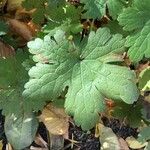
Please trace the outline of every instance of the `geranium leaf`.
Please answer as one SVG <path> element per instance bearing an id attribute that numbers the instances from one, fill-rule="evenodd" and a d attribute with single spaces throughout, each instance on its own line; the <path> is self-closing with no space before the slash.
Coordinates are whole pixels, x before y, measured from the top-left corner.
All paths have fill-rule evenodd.
<path id="1" fill-rule="evenodd" d="M 133 62 L 137 62 L 141 60 L 142 60 L 143 57 L 150 58 L 150 32 L 150 16 L 148 12 L 150 11 L 150 1 L 148 0 L 135 0 L 131 7 L 126 8 L 123 12 L 119 15 L 118 20 L 120 24 L 121 25 L 122 25 L 124 30 L 128 31 L 132 31 L 132 34 L 127 37 L 126 46 L 127 47 L 129 47 L 128 55 Z"/>
<path id="2" fill-rule="evenodd" d="M 72 115 L 73 115 L 77 124 L 82 126 L 82 128 L 86 130 L 92 128 L 98 120 L 98 113 L 103 111 L 105 107 L 105 97 L 123 101 L 130 104 L 137 100 L 138 96 L 137 88 L 135 82 L 135 74 L 126 67 L 118 66 L 111 63 L 119 60 L 115 56 L 113 60 L 107 58 L 111 58 L 114 54 L 118 55 L 124 51 L 124 40 L 120 34 L 111 35 L 108 28 L 98 29 L 95 34 L 95 32 L 91 32 L 89 36 L 88 41 L 84 40 L 80 44 L 76 44 L 71 41 L 67 39 L 64 32 L 60 30 L 56 31 L 53 37 L 47 36 L 43 40 L 38 38 L 28 43 L 29 51 L 34 55 L 33 59 L 38 63 L 29 71 L 30 78 L 29 82 L 25 86 L 25 90 L 23 93 L 24 97 L 29 101 L 29 99 L 34 102 L 33 109 L 37 110 L 42 108 L 45 101 L 55 100 L 61 93 L 66 87 L 69 87 L 66 97 L 65 107 L 67 112 Z"/>

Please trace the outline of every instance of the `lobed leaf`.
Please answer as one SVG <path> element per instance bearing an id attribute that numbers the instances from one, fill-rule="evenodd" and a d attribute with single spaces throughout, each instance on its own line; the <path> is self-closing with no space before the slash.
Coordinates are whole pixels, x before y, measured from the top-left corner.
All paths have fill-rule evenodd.
<path id="1" fill-rule="evenodd" d="M 150 58 L 150 21 L 148 21 L 140 32 L 132 36 L 128 36 L 127 38 L 126 45 L 128 47 L 130 47 L 128 51 L 128 54 L 131 60 L 135 62 L 137 62 L 141 60 L 142 60 L 143 56 L 147 57 L 145 58 Z"/>
<path id="2" fill-rule="evenodd" d="M 134 31 L 132 34 L 127 37 L 126 46 L 127 47 L 129 47 L 128 55 L 133 62 L 137 62 L 141 60 L 142 60 L 143 57 L 150 58 L 150 47 L 149 43 L 150 37 L 149 31 L 150 33 L 150 17 L 149 13 L 150 9 L 150 1 L 148 0 L 135 0 L 132 6 L 127 8 L 119 15 L 118 20 L 120 24 L 121 25 L 122 25 L 124 30 L 129 31 Z"/>
<path id="3" fill-rule="evenodd" d="M 22 53 L 17 53 L 16 56 L 5 59 L 4 58 L 0 58 L 0 97 L 0 109 L 3 109 L 3 114 L 7 115 L 12 114 L 19 115 L 21 114 L 23 101 L 24 101 L 22 97 L 22 92 L 25 84 L 28 78 L 27 75 L 27 73 L 21 64 L 23 60 L 24 59 L 22 58 L 27 56 Z"/>
<path id="4" fill-rule="evenodd" d="M 82 3 L 86 4 L 84 6 L 85 13 L 83 15 L 84 18 L 88 18 L 89 19 L 93 18 L 94 19 L 98 18 L 102 18 L 103 16 L 108 15 L 107 10 L 108 8 L 109 14 L 113 19 L 115 19 L 119 16 L 117 15 L 120 14 L 125 6 L 127 5 L 126 0 L 91 0 L 87 1 L 85 0 L 81 0 L 81 4 Z"/>
<path id="5" fill-rule="evenodd" d="M 120 34 L 111 35 L 108 28 L 104 28 L 102 29 L 98 29 L 96 33 L 92 31 L 89 36 L 88 41 L 83 40 L 80 44 L 74 43 L 66 38 L 64 31 L 58 30 L 54 35 L 52 39 L 50 36 L 45 36 L 44 40 L 38 38 L 28 43 L 29 51 L 34 55 L 33 59 L 37 62 L 36 66 L 30 69 L 29 74 L 30 78 L 29 82 L 25 86 L 25 91 L 23 92 L 23 96 L 34 103 L 42 104 L 37 106 L 37 104 L 33 105 L 33 109 L 37 110 L 42 108 L 45 101 L 55 100 L 61 93 L 66 87 L 69 87 L 68 92 L 66 96 L 65 108 L 68 113 L 74 116 L 76 124 L 81 126 L 83 129 L 87 130 L 93 127 L 98 120 L 99 116 L 98 113 L 103 111 L 105 107 L 105 97 L 110 98 L 117 100 L 122 100 L 127 103 L 130 104 L 137 100 L 138 96 L 137 88 L 135 82 L 135 74 L 126 67 L 119 66 L 111 64 L 119 59 L 116 57 L 112 60 L 107 59 L 111 57 L 115 54 L 118 55 L 124 51 L 124 40 Z"/>

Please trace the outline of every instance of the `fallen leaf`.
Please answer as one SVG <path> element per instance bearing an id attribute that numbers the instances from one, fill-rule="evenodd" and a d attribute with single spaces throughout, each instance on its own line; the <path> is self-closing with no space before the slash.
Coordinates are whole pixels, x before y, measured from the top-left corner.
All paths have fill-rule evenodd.
<path id="1" fill-rule="evenodd" d="M 136 70 L 137 75 L 138 75 L 144 70 L 148 67 L 150 66 L 150 61 L 147 62 L 143 64 L 139 64 Z"/>
<path id="2" fill-rule="evenodd" d="M 0 58 L 3 57 L 8 58 L 6 57 L 13 56 L 15 53 L 15 51 L 13 47 L 7 44 L 3 41 L 0 39 Z"/>
<path id="3" fill-rule="evenodd" d="M 7 0 L 0 0 L 0 10 L 2 10 L 7 2 Z"/>
<path id="4" fill-rule="evenodd" d="M 27 21 L 28 16 L 30 18 L 33 16 L 31 16 L 36 9 L 28 10 L 27 10 L 24 8 L 19 8 L 18 10 L 17 8 L 15 15 L 15 19 L 19 20 L 23 20 Z M 30 20 L 31 19 L 29 19 L 29 20 Z"/>
<path id="5" fill-rule="evenodd" d="M 2 150 L 3 146 L 3 144 L 1 140 L 0 142 L 0 150 Z"/>
<path id="6" fill-rule="evenodd" d="M 40 120 L 44 123 L 50 133 L 56 135 L 64 135 L 68 130 L 69 124 L 68 120 L 68 116 L 66 114 L 64 109 L 62 108 L 57 108 L 53 106 L 51 104 L 47 106 L 47 108 L 46 106 L 42 112 L 41 117 L 40 115 Z"/>
<path id="7" fill-rule="evenodd" d="M 145 150 L 150 150 L 150 142 L 148 142 L 144 149 Z"/>
<path id="8" fill-rule="evenodd" d="M 18 20 L 14 19 L 9 19 L 7 20 L 8 22 L 9 27 L 12 32 L 13 33 L 14 33 L 18 35 L 24 39 L 26 41 L 30 41 L 32 39 L 33 35 L 32 31 L 30 29 L 27 24 Z"/>
<path id="9" fill-rule="evenodd" d="M 8 143 L 6 146 L 6 150 L 13 150 L 12 146 Z"/>
<path id="10" fill-rule="evenodd" d="M 143 143 L 140 143 L 138 140 L 131 136 L 132 137 L 128 137 L 127 136 L 126 141 L 128 145 L 131 149 L 140 149 L 146 146 L 147 144 L 147 142 Z"/>
<path id="11" fill-rule="evenodd" d="M 54 135 L 50 134 L 50 149 L 53 150 L 62 150 L 64 147 L 64 139 L 62 135 Z"/>
<path id="12" fill-rule="evenodd" d="M 21 4 L 23 0 L 7 0 L 7 10 L 8 12 L 11 11 L 15 10 L 19 8 L 21 8 Z"/>
<path id="13" fill-rule="evenodd" d="M 30 150 L 50 150 L 47 148 L 41 148 L 32 146 L 31 145 Z"/>
<path id="14" fill-rule="evenodd" d="M 43 141 L 45 140 L 39 135 L 41 134 L 37 134 L 37 136 L 36 136 L 34 141 L 35 143 L 43 148 L 47 148 L 47 142 Z"/>
<path id="15" fill-rule="evenodd" d="M 123 138 L 119 138 L 120 150 L 129 150 L 128 144 L 127 143 Z"/>
<path id="16" fill-rule="evenodd" d="M 100 128 L 99 124 L 100 123 L 96 124 L 95 131 L 95 136 L 97 139 L 100 135 L 100 130 L 99 132 Z"/>
<path id="17" fill-rule="evenodd" d="M 121 150 L 120 145 L 118 138 L 112 130 L 111 128 L 107 127 L 106 127 L 103 125 L 99 123 L 100 138 L 98 139 L 100 139 L 101 147 L 100 149 L 103 150 Z"/>

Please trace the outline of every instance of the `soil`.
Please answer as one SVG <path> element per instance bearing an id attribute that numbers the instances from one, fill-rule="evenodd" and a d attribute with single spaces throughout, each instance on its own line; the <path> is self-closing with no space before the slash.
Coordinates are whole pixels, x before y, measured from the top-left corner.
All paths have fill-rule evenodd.
<path id="1" fill-rule="evenodd" d="M 76 126 L 74 126 L 71 124 L 70 123 L 69 134 L 69 135 L 70 140 L 73 136 L 73 140 L 80 142 L 73 145 L 73 150 L 100 150 L 100 145 L 99 138 L 95 138 L 94 133 L 95 133 L 95 129 L 90 130 L 90 132 L 86 132 L 82 131 L 82 129 Z M 110 127 L 113 131 L 118 137 L 123 137 L 121 138 L 125 139 L 129 136 L 137 137 L 138 133 L 136 128 L 132 128 L 128 126 L 124 125 L 123 125 L 118 121 L 120 120 L 114 119 L 108 119 L 104 117 L 102 120 L 105 126 Z M 72 148 L 70 147 L 66 150 L 70 150 Z M 68 144 L 67 141 L 66 143 Z"/>
<path id="2" fill-rule="evenodd" d="M 72 149 L 77 150 L 99 150 L 100 146 L 99 138 L 95 138 L 94 133 L 94 129 L 88 132 L 83 131 L 82 129 L 78 127 L 71 124 L 70 123 L 69 132 L 69 139 L 72 139 L 78 142 L 76 143 L 74 143 Z M 72 148 L 70 147 L 66 150 L 70 150 Z"/>
<path id="3" fill-rule="evenodd" d="M 72 139 L 72 143 L 71 140 L 65 140 L 64 144 L 64 148 L 63 150 L 100 150 L 100 143 L 98 138 L 95 138 L 94 134 L 95 130 L 93 129 L 87 132 L 84 131 L 80 128 L 70 123 L 69 132 L 69 139 Z M 128 126 L 123 125 L 116 119 L 112 119 L 102 118 L 104 125 L 111 128 L 117 136 L 121 137 L 124 139 L 128 137 L 129 136 L 137 137 L 138 131 L 137 133 L 137 129 L 134 129 Z M 4 133 L 4 118 L 1 114 L 1 111 L 0 114 L 0 140 L 2 140 L 4 145 L 2 150 L 5 150 L 7 140 Z M 47 136 L 47 132 L 45 127 L 43 123 L 40 123 L 39 127 L 38 132 L 45 141 L 48 142 Z M 34 145 L 35 145 L 34 141 L 33 144 Z"/>
<path id="4" fill-rule="evenodd" d="M 4 146 L 3 146 L 2 150 L 5 150 L 6 145 L 7 141 L 4 131 L 4 116 L 2 116 L 1 111 L 0 109 L 0 142 L 2 140 Z"/>
<path id="5" fill-rule="evenodd" d="M 138 132 L 137 133 L 137 128 L 131 128 L 130 126 L 122 124 L 119 120 L 115 119 L 110 119 L 109 121 L 109 119 L 105 117 L 101 119 L 103 120 L 103 122 L 106 127 L 110 127 L 117 136 L 122 138 L 125 139 L 130 136 L 132 136 L 136 138 L 137 138 Z"/>

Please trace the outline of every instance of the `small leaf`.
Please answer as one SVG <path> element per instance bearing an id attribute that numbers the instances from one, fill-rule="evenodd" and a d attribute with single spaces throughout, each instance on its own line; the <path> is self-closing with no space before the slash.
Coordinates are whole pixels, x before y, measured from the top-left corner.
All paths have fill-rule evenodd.
<path id="1" fill-rule="evenodd" d="M 33 36 L 32 37 L 33 34 L 29 27 L 25 23 L 15 19 L 8 19 L 8 21 L 9 27 L 13 34 L 14 33 L 18 35 L 24 39 L 24 40 L 29 41 L 31 40 Z"/>
<path id="2" fill-rule="evenodd" d="M 114 133 L 111 128 L 106 127 L 101 124 L 99 124 L 100 137 L 101 149 L 106 150 L 111 150 L 109 149 L 114 150 L 120 150 L 120 144 L 118 140 L 118 138 Z"/>
<path id="3" fill-rule="evenodd" d="M 6 150 L 14 150 L 10 144 L 9 142 L 7 145 L 6 143 Z"/>
<path id="4" fill-rule="evenodd" d="M 129 31 L 131 31 L 141 29 L 144 27 L 146 22 L 149 21 L 150 17 L 150 14 L 148 13 L 150 10 L 150 1 L 148 0 L 134 0 L 133 4 L 132 5 L 132 6 L 125 8 L 121 14 L 119 15 L 118 20 L 120 24 L 121 25 L 122 25 L 124 30 Z"/>
<path id="5" fill-rule="evenodd" d="M 145 146 L 144 150 L 150 150 L 150 142 L 147 142 L 149 143 Z"/>
<path id="6" fill-rule="evenodd" d="M 141 124 L 141 120 L 144 118 L 142 118 L 143 116 L 141 110 L 142 109 L 142 105 L 139 103 L 133 105 L 129 105 L 124 103 L 118 103 L 113 109 L 112 116 L 120 119 L 125 122 L 125 123 L 130 125 L 130 126 L 135 128 L 139 126 Z"/>
<path id="7" fill-rule="evenodd" d="M 142 142 L 143 143 L 149 140 L 150 140 L 150 126 L 146 127 L 142 128 L 142 129 L 138 135 L 138 141 Z"/>
<path id="8" fill-rule="evenodd" d="M 24 114 L 22 117 L 18 118 L 17 118 L 13 115 L 6 116 L 5 121 L 4 128 L 5 126 L 5 133 L 7 138 L 9 142 L 13 147 L 15 149 L 20 150 L 29 146 L 33 141 L 35 137 L 35 135 L 37 131 L 38 126 L 38 122 L 34 114 L 32 113 L 27 113 L 29 114 Z"/>
<path id="9" fill-rule="evenodd" d="M 3 146 L 3 142 L 1 140 L 0 142 L 0 150 L 2 150 Z"/>
<path id="10" fill-rule="evenodd" d="M 143 90 L 142 91 L 150 90 L 150 67 L 145 68 L 140 74 L 139 77 L 139 88 Z"/>
<path id="11" fill-rule="evenodd" d="M 129 150 L 129 148 L 127 142 L 122 138 L 117 139 L 119 140 L 120 148 L 120 150 Z"/>
<path id="12" fill-rule="evenodd" d="M 3 115 L 15 114 L 15 116 L 17 115 L 21 115 L 24 107 L 24 102 L 25 102 L 22 96 L 23 87 L 26 82 L 28 78 L 27 71 L 26 72 L 22 65 L 23 60 L 27 57 L 26 53 L 25 53 L 20 50 L 14 56 L 4 59 L 0 57 L 0 109 L 2 109 Z"/>
<path id="13" fill-rule="evenodd" d="M 12 56 L 16 53 L 15 52 L 14 48 L 9 45 L 5 43 L 3 43 L 5 42 L 0 39 L 0 57 L 6 58 L 10 56 Z"/>
<path id="14" fill-rule="evenodd" d="M 21 4 L 23 0 L 7 0 L 7 11 L 11 11 L 21 8 Z"/>
<path id="15" fill-rule="evenodd" d="M 86 11 L 83 16 L 85 18 L 91 19 L 92 18 L 96 19 L 97 18 L 101 18 L 105 13 L 105 8 L 104 3 L 106 2 L 95 0 L 91 0 L 85 1 L 87 0 L 81 0 L 80 2 L 85 4 L 84 9 Z"/>
<path id="16" fill-rule="evenodd" d="M 126 47 L 129 47 L 128 54 L 131 60 L 135 62 L 141 61 L 144 56 L 147 58 L 150 58 L 150 19 L 145 25 L 141 31 L 140 31 L 136 34 L 128 36 L 127 39 L 126 44 L 125 42 Z"/>
<path id="17" fill-rule="evenodd" d="M 44 140 L 41 136 L 40 134 L 37 134 L 34 141 L 35 143 L 43 148 L 47 148 L 48 146 L 47 142 L 45 141 Z"/>
<path id="18" fill-rule="evenodd" d="M 150 11 L 150 1 L 148 0 L 134 0 L 132 6 L 125 9 L 124 10 L 119 16 L 118 19 L 120 25 L 122 25 L 124 30 L 127 31 L 131 31 L 132 35 L 131 33 L 127 38 L 126 44 L 125 42 L 126 47 L 129 47 L 128 55 L 133 62 L 137 62 L 141 60 L 142 60 L 143 57 L 150 58 L 150 16 L 148 12 Z"/>
<path id="19" fill-rule="evenodd" d="M 30 150 L 50 150 L 47 148 L 41 148 L 32 146 L 31 145 Z"/>
<path id="20" fill-rule="evenodd" d="M 133 137 L 128 137 L 127 136 L 126 141 L 131 149 L 140 149 L 146 146 L 147 144 L 147 142 L 143 144 L 144 143 L 141 143 Z"/>
<path id="21" fill-rule="evenodd" d="M 5 35 L 8 31 L 8 26 L 4 21 L 0 21 L 0 36 L 3 35 Z"/>
<path id="22" fill-rule="evenodd" d="M 93 19 L 97 18 L 101 18 L 106 15 L 108 15 L 108 12 L 106 11 L 109 11 L 109 15 L 114 19 L 116 19 L 121 12 L 125 6 L 127 6 L 126 0 L 87 0 L 89 1 L 84 0 L 80 0 L 80 2 L 85 4 L 84 8 L 85 12 L 83 15 L 83 18 L 87 18 L 89 19 L 93 18 Z"/>
<path id="23" fill-rule="evenodd" d="M 114 18 L 115 20 L 122 11 L 124 7 L 125 8 L 127 6 L 127 2 L 126 4 L 127 0 L 107 0 L 107 2 L 106 3 L 107 7 L 108 5 L 108 10 L 111 17 L 112 15 L 113 20 Z M 103 0 L 105 1 L 106 1 L 106 0 Z"/>

